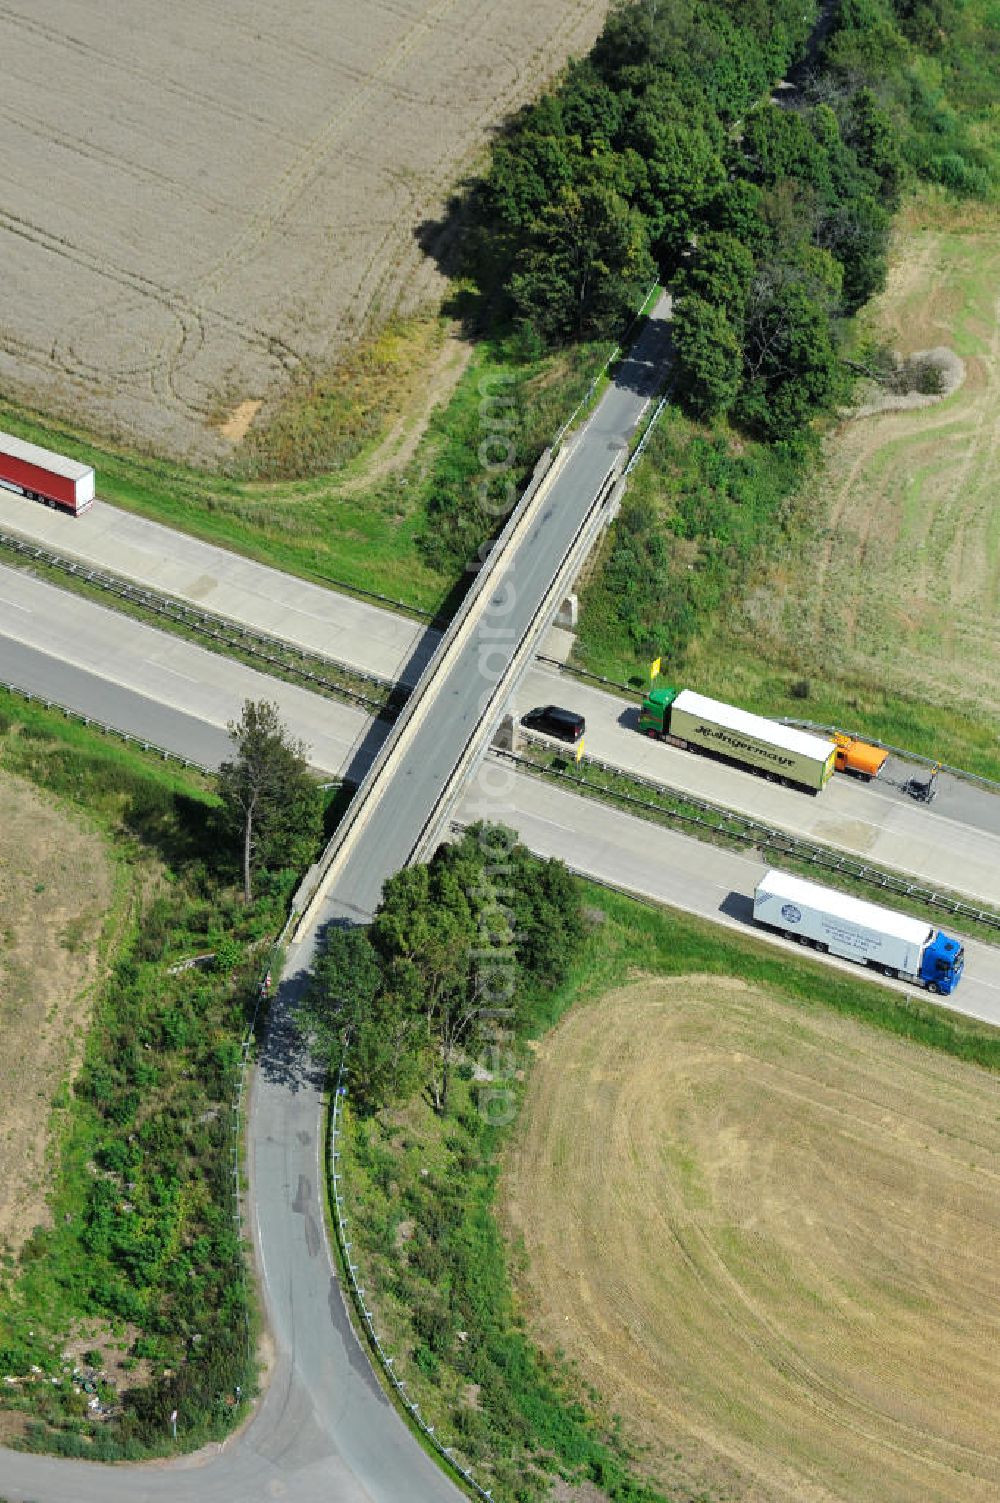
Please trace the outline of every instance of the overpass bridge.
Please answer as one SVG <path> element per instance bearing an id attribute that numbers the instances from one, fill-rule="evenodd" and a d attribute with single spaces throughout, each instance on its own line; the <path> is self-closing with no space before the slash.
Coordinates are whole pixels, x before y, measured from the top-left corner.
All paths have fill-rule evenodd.
<path id="1" fill-rule="evenodd" d="M 365 920 L 375 911 L 385 879 L 433 841 L 447 818 L 447 806 L 488 745 L 505 701 L 559 603 L 561 590 L 592 541 L 631 436 L 663 377 L 669 346 L 668 299 L 662 298 L 593 414 L 536 487 L 522 500 L 368 772 L 337 835 L 304 893 L 305 907 L 275 999 L 251 1096 L 248 1143 L 255 1250 L 277 1354 L 270 1383 L 251 1423 L 216 1454 L 165 1467 L 106 1468 L 0 1451 L 0 1481 L 9 1498 L 44 1503 L 198 1503 L 293 1498 L 301 1503 L 435 1503 L 461 1495 L 428 1459 L 386 1401 L 349 1327 L 324 1233 L 322 1175 L 323 1085 L 298 1041 L 293 1015 L 320 935 L 327 924 Z"/>

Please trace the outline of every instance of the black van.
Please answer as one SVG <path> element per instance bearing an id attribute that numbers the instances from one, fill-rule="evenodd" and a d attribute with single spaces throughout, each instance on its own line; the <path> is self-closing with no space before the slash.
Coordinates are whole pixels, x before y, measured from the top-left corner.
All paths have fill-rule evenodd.
<path id="1" fill-rule="evenodd" d="M 585 721 L 582 715 L 554 705 L 550 705 L 533 709 L 522 717 L 521 723 L 527 729 L 542 732 L 563 741 L 573 743 L 579 741 L 585 730 Z"/>

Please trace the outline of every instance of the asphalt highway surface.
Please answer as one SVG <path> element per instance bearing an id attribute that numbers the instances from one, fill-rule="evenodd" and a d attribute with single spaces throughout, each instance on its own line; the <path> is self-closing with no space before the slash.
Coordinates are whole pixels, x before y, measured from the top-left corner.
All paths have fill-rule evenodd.
<path id="1" fill-rule="evenodd" d="M 226 728 L 212 725 L 203 718 L 67 664 L 64 660 L 30 645 L 5 639 L 0 642 L 0 680 L 55 702 L 114 729 L 207 768 L 214 768 L 232 753 L 232 744 Z"/>
<path id="2" fill-rule="evenodd" d="M 300 647 L 389 680 L 414 681 L 438 639 L 409 618 L 385 608 L 304 580 L 98 500 L 78 519 L 30 501 L 0 486 L 0 528 L 54 553 L 131 580 L 145 588 L 282 639 Z"/>
<path id="3" fill-rule="evenodd" d="M 251 1424 L 220 1453 L 198 1465 L 105 1469 L 0 1451 L 0 1484 L 14 1500 L 30 1495 L 38 1503 L 140 1503 L 162 1497 L 185 1503 L 289 1497 L 303 1503 L 436 1503 L 460 1494 L 428 1460 L 386 1403 L 352 1335 L 331 1266 L 323 1226 L 319 1137 L 322 1121 L 322 1086 L 300 1051 L 293 1016 L 317 931 L 327 924 L 365 919 L 375 910 L 385 879 L 406 862 L 425 820 L 481 716 L 485 693 L 496 683 L 553 578 L 554 572 L 608 470 L 623 449 L 660 381 L 670 340 L 664 300 L 619 368 L 599 405 L 572 445 L 537 518 L 494 586 L 490 609 L 438 690 L 433 711 L 423 719 L 396 777 L 369 820 L 363 839 L 348 858 L 318 923 L 288 961 L 271 1008 L 270 1022 L 254 1084 L 248 1130 L 255 1240 L 268 1320 L 277 1353 L 275 1374 Z"/>
<path id="4" fill-rule="evenodd" d="M 877 781 L 870 783 L 837 773 L 818 796 L 771 782 L 751 772 L 638 734 L 638 706 L 568 676 L 553 684 L 554 670 L 534 666 L 521 685 L 513 708 L 518 715 L 536 705 L 555 702 L 586 716 L 585 748 L 588 755 L 622 769 L 742 813 L 764 823 L 849 852 L 863 860 L 908 874 L 916 880 L 1000 909 L 1000 797 L 979 787 L 948 778 L 932 805 L 915 804 L 894 782 L 903 782 L 904 772 L 892 758 Z M 905 770 L 906 779 L 918 771 L 912 766 Z"/>
<path id="5" fill-rule="evenodd" d="M 226 657 L 16 570 L 0 566 L 0 680 L 50 697 L 66 707 L 212 768 L 231 751 L 226 725 L 239 717 L 245 699 L 275 701 L 286 723 L 305 744 L 310 762 L 320 773 L 362 775 L 387 729 L 382 721 L 373 722 L 363 709 L 321 696 L 262 673 Z"/>
<path id="6" fill-rule="evenodd" d="M 454 816 L 465 825 L 487 817 L 513 827 L 529 847 L 541 855 L 557 857 L 581 874 L 705 918 L 803 955 L 802 947 L 752 923 L 752 894 L 769 865 L 754 852 L 735 853 L 578 796 L 531 775 L 515 773 L 510 765 L 487 761 L 469 786 Z M 816 964 L 833 965 L 853 975 L 1000 1027 L 1000 948 L 962 935 L 961 926 L 942 913 L 937 926 L 962 939 L 966 950 L 965 976 L 950 997 L 934 997 L 922 990 L 834 957 L 816 958 Z"/>

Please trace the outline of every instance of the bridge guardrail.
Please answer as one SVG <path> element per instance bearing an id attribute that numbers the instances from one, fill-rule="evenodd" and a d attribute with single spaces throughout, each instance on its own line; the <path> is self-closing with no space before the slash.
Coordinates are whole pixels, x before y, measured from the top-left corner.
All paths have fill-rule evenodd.
<path id="1" fill-rule="evenodd" d="M 532 654 L 531 643 L 537 640 L 545 620 L 551 618 L 579 565 L 580 559 L 588 554 L 606 502 L 618 479 L 618 460 L 606 472 L 589 508 L 560 560 L 549 586 L 536 608 L 518 646 L 497 682 L 483 711 L 482 718 L 471 734 L 454 768 L 426 820 L 414 849 L 415 856 L 426 855 L 440 817 L 440 811 L 449 804 L 466 775 L 470 765 L 484 749 L 493 732 L 492 717 L 494 706 L 508 698 Z"/>
<path id="2" fill-rule="evenodd" d="M 428 690 L 471 629 L 477 604 L 493 578 L 496 564 L 514 539 L 533 517 L 533 508 L 546 482 L 554 475 L 562 460 L 547 449 L 537 464 L 530 483 L 480 567 L 458 613 L 449 624 L 432 658 L 424 667 L 399 716 L 364 777 L 345 816 L 319 860 L 296 895 L 295 904 L 301 909 L 297 934 L 301 934 L 328 890 L 335 872 L 360 835 L 371 813 L 371 795 L 389 765 L 403 754 L 425 712 Z"/>

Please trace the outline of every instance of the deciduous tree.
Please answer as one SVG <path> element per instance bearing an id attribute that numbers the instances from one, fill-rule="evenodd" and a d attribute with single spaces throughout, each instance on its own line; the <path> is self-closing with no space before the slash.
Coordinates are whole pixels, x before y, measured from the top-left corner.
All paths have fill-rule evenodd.
<path id="1" fill-rule="evenodd" d="M 743 371 L 743 354 L 740 341 L 731 324 L 724 308 L 697 295 L 686 295 L 679 300 L 674 320 L 675 366 L 676 388 L 686 407 L 699 416 L 710 418 L 727 411 L 732 407 L 740 388 Z"/>
<path id="2" fill-rule="evenodd" d="M 247 700 L 239 721 L 230 723 L 228 729 L 236 750 L 235 757 L 221 764 L 217 777 L 225 827 L 241 844 L 244 896 L 246 903 L 252 902 L 254 874 L 259 871 L 304 866 L 310 860 L 322 833 L 322 797 L 317 783 L 308 770 L 305 745 L 289 734 L 273 702 Z"/>
<path id="3" fill-rule="evenodd" d="M 606 336 L 619 330 L 635 310 L 639 297 L 655 280 L 655 266 L 650 254 L 643 216 L 629 205 L 609 180 L 614 173 L 611 165 L 594 165 L 591 180 L 582 185 L 564 188 L 536 222 L 529 241 L 519 257 L 509 286 L 517 313 L 552 341 L 584 336 Z"/>

